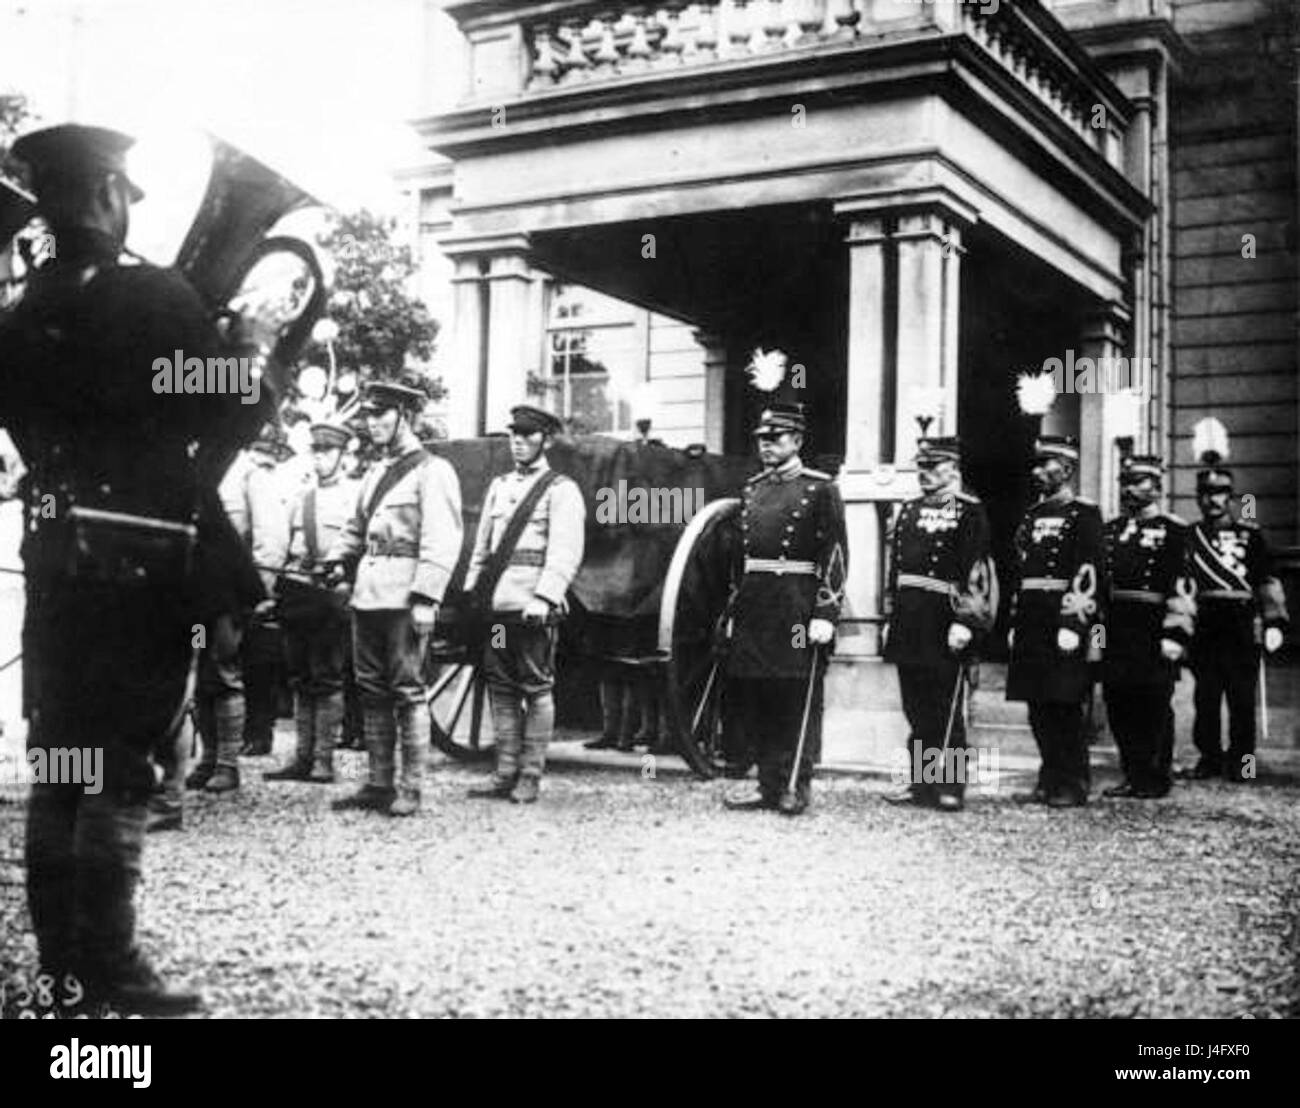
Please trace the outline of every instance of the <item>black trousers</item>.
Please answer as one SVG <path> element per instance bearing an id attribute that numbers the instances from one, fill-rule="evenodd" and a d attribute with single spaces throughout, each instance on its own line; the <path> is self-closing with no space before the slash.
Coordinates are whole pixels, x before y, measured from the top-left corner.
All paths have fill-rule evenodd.
<path id="1" fill-rule="evenodd" d="M 939 782 L 916 778 L 916 766 L 932 766 L 934 755 L 927 761 L 925 752 L 942 750 L 950 716 L 953 724 L 947 746 L 951 750 L 965 750 L 967 743 L 961 691 L 957 684 L 959 665 L 953 661 L 929 665 L 898 664 L 897 668 L 903 709 L 909 724 L 908 756 L 913 791 L 925 797 L 947 792 L 961 797 L 965 791 L 964 771 L 958 781 L 949 770 L 954 764 L 951 759 L 937 763 L 942 769 Z"/>
<path id="2" fill-rule="evenodd" d="M 1030 700 L 1028 706 L 1030 723 L 1042 762 L 1037 786 L 1049 794 L 1064 792 L 1086 800 L 1090 783 L 1088 753 L 1083 730 L 1083 702 L 1047 702 Z"/>
<path id="3" fill-rule="evenodd" d="M 788 785 L 798 741 L 808 690 L 808 679 L 762 678 L 731 678 L 727 686 L 728 713 L 736 713 L 744 745 L 751 750 L 758 764 L 760 790 L 768 798 L 779 798 Z M 813 693 L 802 757 L 800 761 L 796 782 L 799 790 L 808 790 L 815 764 L 820 759 L 823 680 L 819 674 Z"/>
<path id="4" fill-rule="evenodd" d="M 1198 643 L 1192 670 L 1195 678 L 1193 739 L 1201 758 L 1208 766 L 1217 770 L 1224 766 L 1221 742 L 1220 706 L 1226 695 L 1229 714 L 1229 746 L 1227 762 L 1229 768 L 1240 769 L 1241 759 L 1254 753 L 1256 741 L 1255 718 L 1255 700 L 1259 653 L 1257 649 L 1214 649 L 1212 645 Z"/>
<path id="5" fill-rule="evenodd" d="M 1170 786 L 1174 733 L 1171 700 L 1174 685 L 1169 681 L 1142 684 L 1104 684 L 1103 689 L 1109 723 L 1117 744 L 1122 772 L 1130 785 L 1142 790 L 1167 791 Z"/>

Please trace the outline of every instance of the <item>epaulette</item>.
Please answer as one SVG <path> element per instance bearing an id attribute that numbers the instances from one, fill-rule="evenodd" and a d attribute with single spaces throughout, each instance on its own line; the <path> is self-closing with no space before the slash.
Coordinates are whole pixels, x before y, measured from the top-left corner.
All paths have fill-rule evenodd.
<path id="1" fill-rule="evenodd" d="M 1188 526 L 1188 522 L 1176 514 L 1168 511 L 1160 513 L 1162 517 L 1180 526 L 1184 527 Z"/>
<path id="2" fill-rule="evenodd" d="M 978 497 L 963 491 L 959 491 L 954 494 L 955 499 L 972 504 L 980 504 L 981 502 Z"/>
<path id="3" fill-rule="evenodd" d="M 1075 496 L 1072 502 L 1091 507 L 1097 507 L 1096 502 L 1084 496 Z"/>
<path id="4" fill-rule="evenodd" d="M 824 472 L 809 468 L 804 468 L 801 472 L 799 476 L 804 477 L 808 477 L 816 480 L 831 481 L 832 479 L 830 475 Z"/>
<path id="5" fill-rule="evenodd" d="M 757 484 L 766 477 L 766 471 L 761 470 L 748 478 L 745 483 L 747 486 Z"/>

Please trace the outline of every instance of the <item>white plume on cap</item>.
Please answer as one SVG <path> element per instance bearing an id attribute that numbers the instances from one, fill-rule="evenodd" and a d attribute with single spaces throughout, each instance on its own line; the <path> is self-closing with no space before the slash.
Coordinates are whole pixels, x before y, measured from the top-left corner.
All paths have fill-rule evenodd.
<path id="1" fill-rule="evenodd" d="M 1200 420 L 1194 425 L 1192 443 L 1194 456 L 1203 464 L 1213 466 L 1227 461 L 1230 455 L 1228 431 L 1217 418 L 1207 417 Z"/>
<path id="2" fill-rule="evenodd" d="M 1033 374 L 1024 372 L 1017 377 L 1016 387 L 1017 403 L 1023 414 L 1040 416 L 1046 414 L 1051 407 L 1056 397 L 1056 385 L 1053 377 L 1046 373 Z"/>
<path id="3" fill-rule="evenodd" d="M 774 391 L 784 380 L 788 359 L 786 354 L 779 350 L 764 352 L 761 347 L 755 349 L 752 359 L 747 368 L 753 387 L 761 391 L 768 392 Z"/>

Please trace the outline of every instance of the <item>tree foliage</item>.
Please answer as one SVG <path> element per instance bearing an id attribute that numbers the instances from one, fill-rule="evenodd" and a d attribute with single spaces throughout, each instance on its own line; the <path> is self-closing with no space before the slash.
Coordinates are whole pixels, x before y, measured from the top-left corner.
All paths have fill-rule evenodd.
<path id="1" fill-rule="evenodd" d="M 329 230 L 321 235 L 318 243 L 333 256 L 336 270 L 327 313 L 340 328 L 334 347 L 340 370 L 355 370 L 363 382 L 372 379 L 392 380 L 400 377 L 409 363 L 427 363 L 433 352 L 440 326 L 423 303 L 408 292 L 408 283 L 417 268 L 409 247 L 393 242 L 396 220 L 363 210 L 337 216 Z M 446 393 L 439 379 L 428 382 L 432 398 L 437 399 Z"/>

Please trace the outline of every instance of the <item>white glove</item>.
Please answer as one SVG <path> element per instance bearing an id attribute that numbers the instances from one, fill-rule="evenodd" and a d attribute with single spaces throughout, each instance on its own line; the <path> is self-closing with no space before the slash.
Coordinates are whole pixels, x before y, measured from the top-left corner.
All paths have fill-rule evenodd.
<path id="1" fill-rule="evenodd" d="M 522 613 L 523 619 L 526 624 L 538 625 L 543 624 L 550 618 L 551 608 L 548 602 L 535 596 L 527 604 Z"/>
<path id="2" fill-rule="evenodd" d="M 808 630 L 808 637 L 811 645 L 825 645 L 831 642 L 835 633 L 835 626 L 830 620 L 815 618 L 809 621 Z"/>
<path id="3" fill-rule="evenodd" d="M 430 603 L 413 603 L 411 607 L 412 620 L 416 633 L 422 635 L 433 632 L 436 621 L 438 605 Z"/>
<path id="4" fill-rule="evenodd" d="M 1283 643 L 1283 633 L 1280 627 L 1270 627 L 1265 629 L 1264 634 L 1264 642 L 1265 650 L 1271 654 L 1277 651 Z"/>
<path id="5" fill-rule="evenodd" d="M 1160 645 L 1162 655 L 1165 660 L 1172 662 L 1176 662 L 1181 660 L 1185 653 L 1185 649 L 1181 644 L 1174 640 L 1166 638 L 1162 638 Z"/>
<path id="6" fill-rule="evenodd" d="M 954 653 L 960 653 L 969 645 L 973 637 L 971 630 L 965 625 L 954 622 L 948 627 L 947 640 L 948 649 Z"/>
<path id="7" fill-rule="evenodd" d="M 1057 639 L 1057 644 L 1058 648 L 1062 653 L 1069 654 L 1078 650 L 1080 643 L 1080 637 L 1078 633 L 1068 628 L 1062 628 L 1058 630 Z"/>

